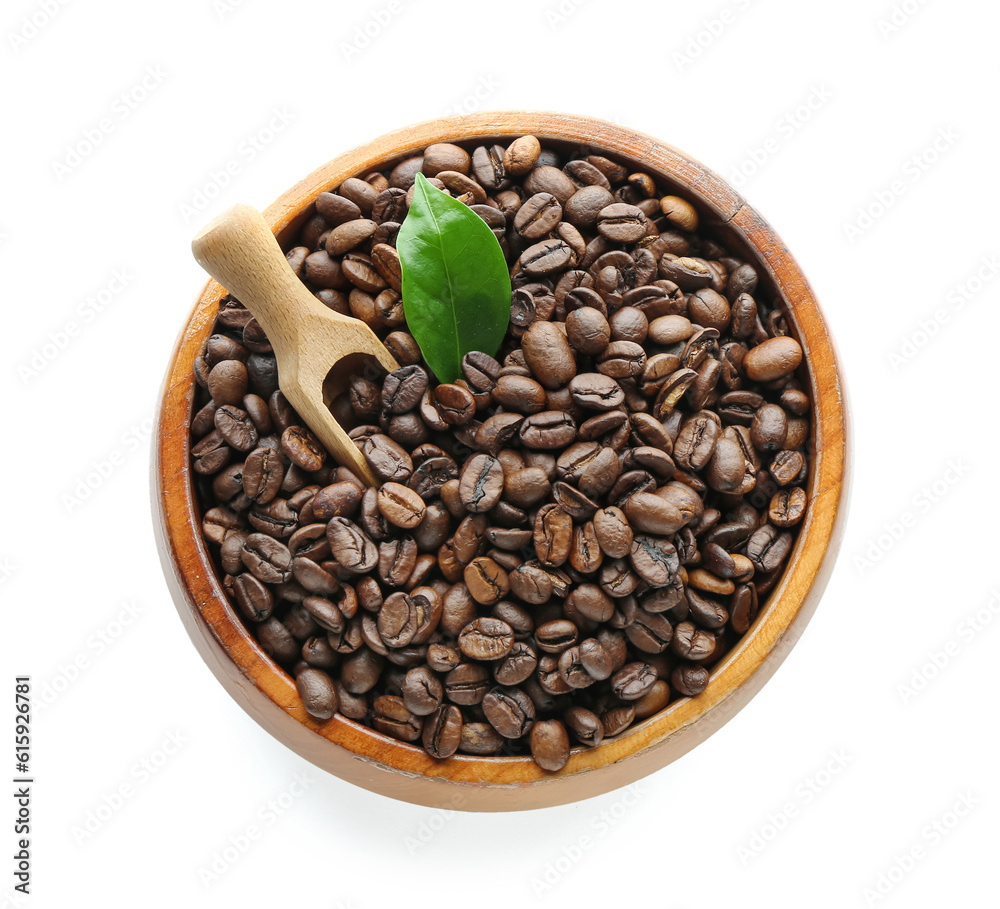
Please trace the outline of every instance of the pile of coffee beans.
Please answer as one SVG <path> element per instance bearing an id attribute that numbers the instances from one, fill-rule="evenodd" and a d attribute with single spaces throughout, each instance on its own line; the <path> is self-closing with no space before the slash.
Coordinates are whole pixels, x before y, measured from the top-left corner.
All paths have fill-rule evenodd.
<path id="1" fill-rule="evenodd" d="M 710 670 L 745 634 L 783 571 L 806 507 L 811 401 L 796 371 L 803 357 L 780 309 L 760 291 L 756 269 L 700 232 L 697 209 L 644 174 L 584 148 L 566 156 L 525 135 L 505 146 L 438 144 L 383 171 L 360 175 L 321 195 L 286 258 L 323 304 L 369 323 L 402 366 L 389 376 L 373 371 L 356 375 L 330 406 L 365 456 L 380 485 L 370 489 L 331 459 L 279 391 L 274 355 L 259 325 L 236 300 L 226 297 L 195 373 L 200 396 L 191 425 L 193 469 L 197 475 L 205 528 L 229 596 L 265 651 L 294 677 L 305 708 L 318 721 L 340 714 L 405 742 L 420 743 L 432 757 L 528 753 L 547 771 L 562 768 L 574 743 L 592 748 L 680 698 L 696 696 L 707 686 Z M 500 352 L 468 352 L 458 381 L 442 384 L 431 374 L 406 326 L 395 242 L 418 172 L 474 210 L 494 231 L 512 269 L 510 328 Z"/>

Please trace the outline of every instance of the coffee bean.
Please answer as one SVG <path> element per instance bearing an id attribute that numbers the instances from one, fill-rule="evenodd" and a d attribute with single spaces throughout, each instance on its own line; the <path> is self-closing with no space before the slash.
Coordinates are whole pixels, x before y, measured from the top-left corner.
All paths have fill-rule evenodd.
<path id="1" fill-rule="evenodd" d="M 469 460 L 461 475 L 459 493 L 463 506 L 472 513 L 484 513 L 493 508 L 500 499 L 504 489 L 504 473 L 501 463 L 496 458 L 486 454 L 478 454 Z"/>
<path id="2" fill-rule="evenodd" d="M 474 416 L 476 411 L 475 397 L 467 389 L 455 384 L 441 384 L 434 390 L 434 400 L 437 410 L 445 424 L 449 426 L 459 426 L 467 424 Z"/>
<path id="3" fill-rule="evenodd" d="M 751 349 L 744 358 L 743 365 L 748 378 L 757 382 L 770 382 L 790 374 L 800 365 L 803 355 L 802 348 L 796 340 L 790 337 L 778 337 L 766 340 Z"/>
<path id="4" fill-rule="evenodd" d="M 529 239 L 538 239 L 544 237 L 552 231 L 562 218 L 563 210 L 558 200 L 549 193 L 539 193 L 526 199 L 518 211 L 514 219 L 514 227 L 522 237 Z"/>
<path id="5" fill-rule="evenodd" d="M 711 288 L 703 288 L 693 292 L 688 301 L 688 312 L 691 320 L 696 324 L 722 332 L 729 323 L 731 314 L 729 304 L 726 298 Z"/>
<path id="6" fill-rule="evenodd" d="M 719 437 L 721 433 L 719 424 L 708 416 L 696 415 L 686 421 L 682 427 L 674 446 L 673 456 L 678 465 L 688 470 L 699 471 L 707 465 L 712 457 Z"/>
<path id="7" fill-rule="evenodd" d="M 402 367 L 387 375 L 383 383 L 381 393 L 381 406 L 384 411 L 391 414 L 407 413 L 417 407 L 423 394 L 427 391 L 429 382 L 427 372 L 416 364 Z"/>
<path id="8" fill-rule="evenodd" d="M 549 410 L 527 416 L 520 427 L 519 438 L 522 444 L 531 449 L 540 450 L 552 450 L 565 448 L 575 440 L 577 433 L 576 423 L 570 414 L 555 410 Z"/>
<path id="9" fill-rule="evenodd" d="M 646 362 L 646 355 L 641 345 L 628 341 L 612 341 L 597 358 L 597 367 L 600 373 L 615 379 L 631 379 L 642 375 Z"/>
<path id="10" fill-rule="evenodd" d="M 793 526 L 801 521 L 804 515 L 807 502 L 806 493 L 799 487 L 784 488 L 775 493 L 770 502 L 768 510 L 768 521 L 777 527 L 786 528 Z"/>
<path id="11" fill-rule="evenodd" d="M 672 543 L 660 537 L 641 534 L 635 537 L 630 555 L 630 563 L 638 575 L 652 587 L 662 587 L 669 586 L 681 567 L 676 548 Z"/>
<path id="12" fill-rule="evenodd" d="M 466 722 L 462 728 L 459 750 L 464 753 L 486 756 L 496 754 L 504 746 L 504 739 L 490 724 L 478 722 Z"/>
<path id="13" fill-rule="evenodd" d="M 697 661 L 706 659 L 714 653 L 716 645 L 716 638 L 709 632 L 698 628 L 690 622 L 686 621 L 676 626 L 670 644 L 670 648 L 673 653 L 682 658 Z"/>
<path id="14" fill-rule="evenodd" d="M 282 432 L 281 443 L 282 450 L 291 461 L 306 471 L 312 472 L 321 469 L 326 456 L 325 449 L 313 433 L 304 427 L 295 425 L 289 427 Z"/>
<path id="15" fill-rule="evenodd" d="M 266 504 L 273 500 L 280 490 L 285 471 L 278 452 L 270 448 L 257 448 L 248 456 L 243 468 L 242 477 L 243 491 L 250 499 L 259 504 Z"/>
<path id="16" fill-rule="evenodd" d="M 503 172 L 507 175 L 514 177 L 522 176 L 530 172 L 535 166 L 541 153 L 541 147 L 538 139 L 529 135 L 517 138 L 511 143 L 503 154 L 502 162 Z"/>
<path id="17" fill-rule="evenodd" d="M 207 384 L 209 392 L 213 400 L 218 406 L 229 405 L 238 406 L 248 391 L 248 376 L 246 364 L 239 360 L 229 359 L 220 361 L 213 366 L 207 376 Z"/>
<path id="18" fill-rule="evenodd" d="M 265 653 L 279 663 L 288 664 L 296 660 L 299 654 L 299 646 L 290 632 L 283 623 L 273 616 L 271 616 L 259 624 L 255 629 L 255 633 Z"/>
<path id="19" fill-rule="evenodd" d="M 248 536 L 242 550 L 241 556 L 243 563 L 256 578 L 264 583 L 273 584 L 283 583 L 291 578 L 291 554 L 286 546 L 272 537 L 261 533 L 255 533 Z"/>
<path id="20" fill-rule="evenodd" d="M 437 759 L 445 759 L 456 753 L 462 741 L 463 731 L 462 711 L 454 705 L 441 705 L 424 720 L 422 732 L 422 742 L 427 753 Z"/>
<path id="21" fill-rule="evenodd" d="M 666 536 L 679 530 L 686 522 L 686 518 L 677 507 L 665 499 L 655 494 L 646 492 L 638 492 L 628 498 L 624 510 L 630 527 L 641 532 Z"/>
<path id="22" fill-rule="evenodd" d="M 242 409 L 233 405 L 222 405 L 214 412 L 214 423 L 217 430 L 225 441 L 233 448 L 239 451 L 250 451 L 256 446 L 258 439 L 258 432 L 248 413 Z"/>
<path id="23" fill-rule="evenodd" d="M 513 631 L 507 623 L 495 618 L 482 617 L 475 620 L 465 627 L 459 635 L 458 642 L 462 653 L 470 659 L 481 661 L 492 661 L 501 659 L 509 653 L 514 641 Z"/>
<path id="24" fill-rule="evenodd" d="M 787 531 L 780 531 L 775 527 L 769 524 L 764 524 L 753 533 L 747 543 L 746 554 L 758 572 L 764 573 L 777 570 L 783 563 L 790 552 L 793 542 L 793 536 Z"/>
<path id="25" fill-rule="evenodd" d="M 483 712 L 490 724 L 503 737 L 509 739 L 519 738 L 528 732 L 535 718 L 535 708 L 529 696 L 520 688 L 494 688 L 486 694 L 482 701 Z"/>
<path id="26" fill-rule="evenodd" d="M 330 718 L 336 713 L 338 705 L 337 692 L 333 681 L 327 673 L 317 668 L 309 668 L 297 673 L 295 680 L 297 689 L 305 708 L 310 715 L 319 720 L 326 720 Z"/>
<path id="27" fill-rule="evenodd" d="M 340 565 L 354 574 L 362 574 L 373 569 L 378 562 L 378 550 L 373 542 L 364 531 L 350 520 L 343 517 L 332 517 L 327 526 L 327 537 L 332 553 Z"/>
<path id="28" fill-rule="evenodd" d="M 680 694 L 690 697 L 696 696 L 706 689 L 709 679 L 709 673 L 706 668 L 697 664 L 683 663 L 674 668 L 671 674 L 671 684 Z"/>
<path id="29" fill-rule="evenodd" d="M 480 557 L 472 560 L 464 570 L 463 578 L 470 594 L 475 601 L 483 605 L 493 605 L 501 600 L 509 591 L 508 574 L 494 560 L 488 557 Z"/>
<path id="30" fill-rule="evenodd" d="M 746 633 L 756 617 L 758 609 L 758 597 L 754 584 L 741 584 L 736 590 L 731 600 L 730 625 L 733 631 L 740 635 Z"/>
<path id="31" fill-rule="evenodd" d="M 538 766 L 547 771 L 554 772 L 561 770 L 568 761 L 570 753 L 569 738 L 566 730 L 562 723 L 556 719 L 538 721 L 531 729 L 530 740 L 531 753 Z"/>
<path id="32" fill-rule="evenodd" d="M 526 364 L 540 383 L 547 389 L 556 389 L 566 385 L 576 372 L 575 358 L 566 335 L 550 322 L 536 322 L 527 331 L 522 339 L 522 347 Z"/>
<path id="33" fill-rule="evenodd" d="M 402 698 L 389 695 L 382 695 L 374 700 L 372 708 L 372 725 L 378 731 L 405 742 L 412 742 L 420 738 L 423 730 L 423 723 L 418 717 L 408 710 Z"/>
<path id="34" fill-rule="evenodd" d="M 410 488 L 396 483 L 389 482 L 381 486 L 377 493 L 377 502 L 379 510 L 388 522 L 399 528 L 409 529 L 416 528 L 423 520 L 426 514 L 426 506 L 422 498 Z"/>
<path id="35" fill-rule="evenodd" d="M 388 436 L 380 434 L 374 434 L 364 444 L 363 453 L 371 469 L 377 478 L 383 482 L 392 481 L 405 483 L 414 470 L 411 458 L 401 446 Z"/>
<path id="36" fill-rule="evenodd" d="M 407 671 L 401 690 L 404 704 L 411 713 L 417 716 L 427 716 L 434 713 L 440 709 L 444 693 L 443 685 L 430 669 L 425 666 L 418 666 Z M 457 735 L 455 741 L 457 751 Z"/>
<path id="37" fill-rule="evenodd" d="M 615 695 L 620 699 L 626 701 L 635 701 L 646 695 L 656 681 L 656 673 L 649 664 L 642 662 L 632 662 L 619 669 L 611 678 L 611 685 Z"/>
<path id="38" fill-rule="evenodd" d="M 599 233 L 614 243 L 634 243 L 643 237 L 646 231 L 646 218 L 642 210 L 635 206 L 618 202 L 607 206 L 599 212 L 596 225 Z"/>
<path id="39" fill-rule="evenodd" d="M 235 577 L 232 585 L 236 600 L 241 612 L 251 622 L 263 622 L 271 616 L 274 606 L 274 600 L 270 590 L 253 574 L 244 573 Z"/>
<path id="40" fill-rule="evenodd" d="M 771 461 L 768 470 L 775 483 L 779 486 L 786 487 L 804 477 L 806 464 L 805 459 L 800 451 L 778 451 Z"/>
<path id="41" fill-rule="evenodd" d="M 469 663 L 464 663 L 449 672 L 444 681 L 446 697 L 455 704 L 469 706 L 481 703 L 489 688 L 489 672 L 483 665 Z"/>

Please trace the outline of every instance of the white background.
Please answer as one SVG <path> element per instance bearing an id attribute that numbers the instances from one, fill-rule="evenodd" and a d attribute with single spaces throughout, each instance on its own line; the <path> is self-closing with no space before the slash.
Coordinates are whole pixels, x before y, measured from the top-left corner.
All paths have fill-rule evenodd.
<path id="1" fill-rule="evenodd" d="M 318 907 L 567 905 L 621 900 L 668 909 L 719 904 L 810 907 L 986 905 L 992 898 L 1000 798 L 996 698 L 998 621 L 995 349 L 998 237 L 996 7 L 978 2 L 847 0 L 827 7 L 793 1 L 452 3 L 409 0 L 352 3 L 183 0 L 155 5 L 114 0 L 75 2 L 8 0 L 0 16 L 4 167 L 0 168 L 0 266 L 3 276 L 3 517 L 0 521 L 1 687 L 9 723 L 0 727 L 0 775 L 13 774 L 13 676 L 31 674 L 36 696 L 33 748 L 33 895 L 13 894 L 14 800 L 0 802 L 0 906 L 220 907 L 276 904 Z M 444 814 L 371 795 L 315 769 L 260 730 L 214 680 L 185 634 L 165 587 L 153 542 L 148 495 L 149 425 L 172 344 L 206 278 L 189 255 L 190 236 L 214 214 L 240 200 L 262 207 L 329 157 L 398 127 L 449 113 L 489 109 L 557 109 L 609 118 L 679 146 L 737 184 L 792 249 L 815 288 L 841 352 L 853 407 L 854 500 L 840 561 L 814 620 L 776 677 L 733 722 L 692 753 L 633 788 L 562 808 L 511 815 Z M 76 158 L 71 155 L 106 118 L 101 144 Z M 262 835 L 241 855 L 233 844 L 254 824 Z M 234 160 L 240 170 L 221 190 L 214 174 Z"/>

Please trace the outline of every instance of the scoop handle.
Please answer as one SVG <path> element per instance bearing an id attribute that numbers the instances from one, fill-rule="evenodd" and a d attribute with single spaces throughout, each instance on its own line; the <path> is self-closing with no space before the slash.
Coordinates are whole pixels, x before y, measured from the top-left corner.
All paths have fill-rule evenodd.
<path id="1" fill-rule="evenodd" d="M 339 315 L 330 310 L 312 296 L 292 270 L 268 224 L 258 210 L 246 204 L 237 204 L 217 217 L 193 238 L 192 247 L 194 257 L 207 272 L 249 310 L 260 324 L 276 352 L 293 349 L 303 317 L 308 311 L 322 312 L 326 315 Z"/>

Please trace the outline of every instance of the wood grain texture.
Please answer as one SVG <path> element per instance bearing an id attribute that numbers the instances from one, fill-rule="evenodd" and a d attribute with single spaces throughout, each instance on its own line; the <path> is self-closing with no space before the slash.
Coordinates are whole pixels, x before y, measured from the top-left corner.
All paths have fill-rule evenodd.
<path id="1" fill-rule="evenodd" d="M 817 605 L 834 564 L 846 517 L 849 441 L 845 397 L 835 349 L 815 297 L 791 254 L 766 222 L 714 173 L 667 144 L 610 123 L 578 116 L 549 113 L 492 112 L 429 122 L 395 132 L 342 155 L 298 183 L 264 213 L 278 239 L 289 242 L 320 192 L 336 188 L 344 179 L 390 165 L 434 142 L 502 143 L 529 132 L 552 146 L 604 154 L 654 175 L 666 189 L 690 199 L 698 209 L 704 229 L 759 267 L 762 291 L 781 297 L 806 357 L 800 372 L 814 402 L 808 512 L 783 577 L 738 647 L 713 669 L 709 686 L 699 697 L 678 700 L 663 711 L 593 749 L 576 749 L 559 773 L 545 773 L 526 757 L 479 758 L 462 755 L 438 762 L 418 748 L 398 742 L 340 716 L 321 724 L 305 714 L 292 680 L 265 655 L 234 614 L 217 579 L 201 533 L 190 473 L 188 427 L 193 397 L 192 367 L 210 332 L 222 291 L 213 281 L 207 286 L 182 332 L 168 370 L 161 399 L 152 467 L 155 522 L 161 560 L 178 609 L 190 636 L 215 675 L 252 718 L 303 757 L 350 782 L 388 796 L 428 806 L 497 811 L 539 808 L 591 797 L 635 781 L 677 759 L 721 727 L 761 689 L 796 642 Z"/>
<path id="2" fill-rule="evenodd" d="M 371 487 L 377 483 L 360 450 L 331 414 L 328 405 L 333 396 L 343 388 L 362 355 L 372 358 L 388 373 L 400 367 L 366 323 L 331 310 L 314 297 L 294 273 L 266 221 L 252 206 L 240 204 L 223 213 L 196 235 L 191 248 L 199 264 L 251 312 L 263 328 L 277 360 L 281 391 L 338 464 L 349 468 Z"/>

